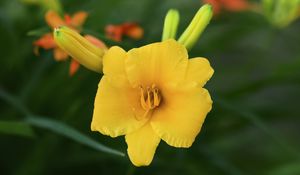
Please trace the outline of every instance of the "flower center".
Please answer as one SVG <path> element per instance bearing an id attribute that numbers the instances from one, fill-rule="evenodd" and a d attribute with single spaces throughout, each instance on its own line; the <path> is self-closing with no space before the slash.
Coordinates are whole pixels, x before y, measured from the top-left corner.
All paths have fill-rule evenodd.
<path id="1" fill-rule="evenodd" d="M 151 110 L 155 108 L 159 105 L 161 101 L 161 97 L 159 89 L 153 84 L 150 88 L 149 86 L 145 88 L 141 86 L 140 85 L 140 90 L 141 98 L 140 96 L 141 105 L 143 108 L 144 109 L 147 111 Z"/>

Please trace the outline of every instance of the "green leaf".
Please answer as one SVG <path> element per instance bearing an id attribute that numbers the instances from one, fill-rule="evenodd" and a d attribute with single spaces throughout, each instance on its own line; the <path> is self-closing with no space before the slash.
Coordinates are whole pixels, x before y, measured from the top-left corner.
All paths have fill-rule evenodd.
<path id="1" fill-rule="evenodd" d="M 50 130 L 58 134 L 62 135 L 75 141 L 81 143 L 85 145 L 93 148 L 99 151 L 102 151 L 107 153 L 114 154 L 120 156 L 125 156 L 125 154 L 119 151 L 112 149 L 97 142 L 90 138 L 91 137 L 86 136 L 73 128 L 62 123 L 61 122 L 50 119 L 43 117 L 35 116 L 31 116 L 26 119 L 27 120 L 25 121 L 34 126 Z"/>
<path id="2" fill-rule="evenodd" d="M 1 99 L 12 106 L 17 110 L 26 115 L 26 116 L 31 114 L 30 113 L 29 110 L 15 97 L 7 92 L 1 88 L 0 89 L 0 99 Z"/>
<path id="3" fill-rule="evenodd" d="M 30 125 L 29 124 L 22 121 L 0 121 L 0 133 L 8 134 L 12 135 L 16 135 L 28 137 L 34 137 L 34 133 Z"/>

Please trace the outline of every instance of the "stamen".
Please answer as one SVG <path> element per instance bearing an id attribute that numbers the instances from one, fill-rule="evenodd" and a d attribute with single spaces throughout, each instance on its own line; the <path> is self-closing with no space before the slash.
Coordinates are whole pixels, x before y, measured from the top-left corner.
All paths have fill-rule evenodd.
<path id="1" fill-rule="evenodd" d="M 152 105 L 151 96 L 151 89 L 149 88 L 147 88 L 147 103 L 149 107 L 150 105 L 150 109 Z"/>
<path id="2" fill-rule="evenodd" d="M 140 86 L 141 99 L 140 97 L 141 104 L 143 108 L 143 109 L 147 108 L 148 105 L 146 104 L 145 99 L 146 101 L 144 94 L 145 93 L 143 88 L 141 87 Z"/>
<path id="3" fill-rule="evenodd" d="M 155 89 L 154 92 L 154 106 L 158 106 L 160 102 L 160 97 L 158 89 Z"/>
<path id="4" fill-rule="evenodd" d="M 150 88 L 149 86 L 145 88 L 144 89 L 141 85 L 140 87 L 140 91 L 141 95 L 140 99 L 141 103 L 141 106 L 147 111 L 151 110 L 159 106 L 161 100 L 161 96 L 158 88 L 153 84 Z"/>

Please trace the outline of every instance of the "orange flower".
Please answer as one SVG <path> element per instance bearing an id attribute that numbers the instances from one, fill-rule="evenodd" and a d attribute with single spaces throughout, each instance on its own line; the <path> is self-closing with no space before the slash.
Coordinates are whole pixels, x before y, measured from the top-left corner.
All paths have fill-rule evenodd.
<path id="1" fill-rule="evenodd" d="M 218 14 L 223 10 L 231 11 L 235 12 L 247 10 L 252 8 L 252 5 L 246 0 L 203 0 L 205 4 L 206 3 L 211 4 L 213 6 L 214 14 Z"/>
<path id="2" fill-rule="evenodd" d="M 68 15 L 69 14 L 64 15 L 64 18 L 62 18 L 54 11 L 48 11 L 45 16 L 45 20 L 51 29 L 53 29 L 60 26 L 67 26 L 79 32 L 80 32 L 81 28 L 81 27 L 84 23 L 88 15 L 86 12 L 81 11 L 76 13 L 72 16 Z M 52 32 L 51 33 L 47 33 L 43 35 L 43 36 L 33 43 L 35 47 L 34 51 L 38 56 L 38 50 L 40 47 L 46 50 L 48 50 L 53 49 L 54 53 L 54 59 L 57 61 L 63 61 L 67 59 L 68 58 L 68 54 L 58 47 L 55 42 L 53 37 Z M 94 37 L 89 35 L 84 36 L 92 43 L 99 47 L 104 48 L 106 48 L 105 44 L 101 41 Z M 70 70 L 69 71 L 70 75 L 72 75 L 77 71 L 79 67 L 79 63 L 72 59 L 70 66 Z"/>
<path id="3" fill-rule="evenodd" d="M 144 31 L 138 24 L 131 22 L 127 22 L 119 25 L 107 25 L 105 29 L 106 35 L 109 38 L 115 41 L 119 42 L 122 40 L 123 36 L 127 36 L 129 37 L 137 40 L 142 38 Z"/>

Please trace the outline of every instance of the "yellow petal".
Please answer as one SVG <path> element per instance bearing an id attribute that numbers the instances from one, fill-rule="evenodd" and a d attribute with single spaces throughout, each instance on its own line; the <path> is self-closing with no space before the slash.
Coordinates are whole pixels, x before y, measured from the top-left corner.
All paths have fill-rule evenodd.
<path id="1" fill-rule="evenodd" d="M 88 14 L 86 12 L 82 11 L 76 13 L 72 16 L 71 23 L 72 25 L 76 27 L 81 27 L 84 23 L 86 19 L 88 16 Z"/>
<path id="2" fill-rule="evenodd" d="M 170 145 L 176 147 L 190 147 L 194 141 L 196 136 L 199 132 L 207 114 L 211 110 L 212 102 L 209 94 L 207 90 L 196 86 L 189 86 L 183 85 L 179 87 L 171 87 L 164 93 L 163 104 L 156 109 L 153 114 L 151 121 L 151 125 L 153 129 L 160 137 L 162 139 Z"/>
<path id="3" fill-rule="evenodd" d="M 186 49 L 181 45 L 172 39 L 158 43 L 150 44 L 139 48 L 133 49 L 128 52 L 128 57 L 125 62 L 125 69 L 129 80 L 131 84 L 135 87 L 140 85 L 149 86 L 155 83 L 158 87 L 165 83 L 177 83 L 184 78 L 188 61 L 188 55 Z"/>
<path id="4" fill-rule="evenodd" d="M 46 13 L 45 18 L 45 19 L 47 23 L 50 27 L 54 29 L 54 28 L 59 27 L 65 25 L 65 22 L 63 20 L 55 11 L 50 10 Z"/>
<path id="5" fill-rule="evenodd" d="M 128 146 L 127 152 L 132 163 L 136 166 L 148 166 L 152 161 L 156 148 L 158 145 L 160 141 L 160 139 L 151 127 L 150 123 L 146 123 L 143 127 L 136 131 L 132 133 L 126 135 L 125 139 Z"/>
<path id="6" fill-rule="evenodd" d="M 139 103 L 140 96 L 138 90 L 132 89 L 128 81 L 125 77 L 119 77 L 113 81 L 109 81 L 111 80 L 105 74 L 100 81 L 94 105 L 94 112 L 91 127 L 92 131 L 98 131 L 105 135 L 108 135 L 112 137 L 115 137 L 129 133 L 141 127 L 145 124 L 148 119 L 143 116 L 145 112 L 141 107 Z"/>
<path id="7" fill-rule="evenodd" d="M 103 59 L 103 72 L 106 76 L 107 75 L 112 78 L 114 76 L 125 76 L 125 68 L 124 66 L 126 57 L 126 53 L 122 48 L 115 46 L 113 47 L 111 47 L 104 56 Z"/>
<path id="8" fill-rule="evenodd" d="M 203 58 L 194 58 L 189 60 L 187 71 L 185 81 L 188 82 L 195 82 L 200 86 L 198 87 L 203 87 L 208 80 L 210 79 L 214 72 L 214 71 L 210 65 L 209 61 L 207 59 Z"/>

